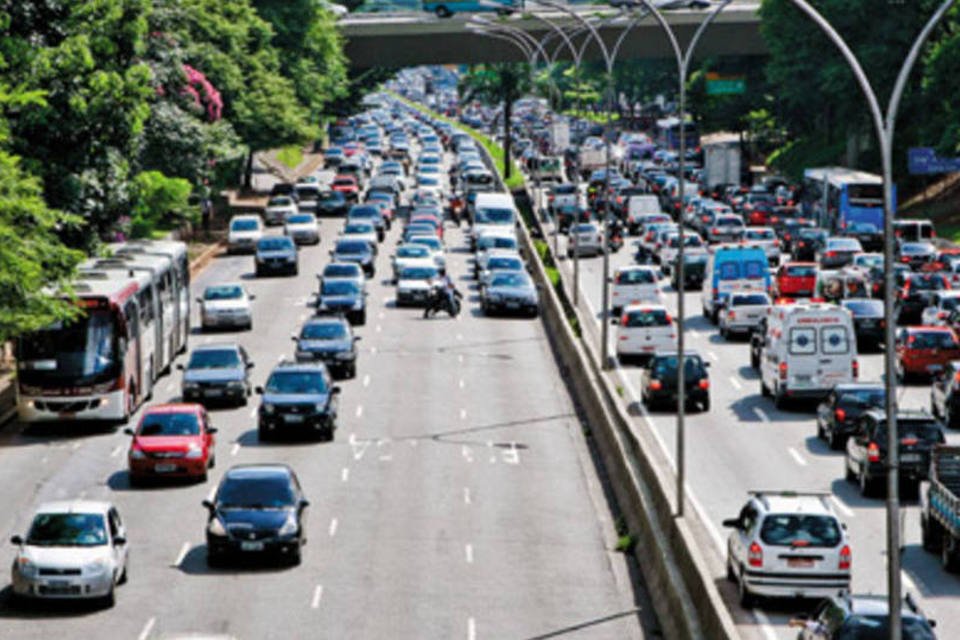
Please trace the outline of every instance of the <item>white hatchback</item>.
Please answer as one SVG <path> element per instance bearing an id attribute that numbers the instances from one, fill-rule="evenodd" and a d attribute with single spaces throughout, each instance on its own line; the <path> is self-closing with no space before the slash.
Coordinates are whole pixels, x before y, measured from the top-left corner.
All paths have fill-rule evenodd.
<path id="1" fill-rule="evenodd" d="M 634 265 L 618 268 L 612 278 L 611 304 L 614 314 L 619 314 L 620 310 L 627 306 L 643 303 L 662 304 L 663 300 L 662 291 L 658 283 L 658 272 L 654 267 L 641 265 Z"/>
<path id="2" fill-rule="evenodd" d="M 661 304 L 640 304 L 625 307 L 620 318 L 611 320 L 618 326 L 616 344 L 616 353 L 621 362 L 636 358 L 646 360 L 657 352 L 675 350 L 677 334 L 673 321 L 665 306 Z"/>
<path id="3" fill-rule="evenodd" d="M 246 252 L 253 253 L 258 241 L 264 236 L 264 225 L 259 215 L 242 214 L 233 216 L 229 222 L 227 244 L 228 253 Z"/>

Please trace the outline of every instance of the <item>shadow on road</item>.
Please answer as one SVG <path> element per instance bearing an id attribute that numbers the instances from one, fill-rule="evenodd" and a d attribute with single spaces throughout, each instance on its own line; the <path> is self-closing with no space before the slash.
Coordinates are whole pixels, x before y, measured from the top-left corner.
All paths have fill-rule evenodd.
<path id="1" fill-rule="evenodd" d="M 73 618 L 95 614 L 105 610 L 104 605 L 96 599 L 84 600 L 32 600 L 18 597 L 13 594 L 12 588 L 8 585 L 0 591 L 0 619 L 6 618 L 27 620 L 32 619 L 46 619 L 58 617 Z"/>
<path id="2" fill-rule="evenodd" d="M 192 547 L 184 557 L 177 568 L 184 574 L 194 576 L 224 575 L 246 573 L 277 573 L 291 570 L 295 567 L 287 563 L 283 557 L 259 553 L 247 556 L 239 555 L 223 560 L 214 567 L 209 566 L 207 559 L 207 544 L 200 544 Z"/>

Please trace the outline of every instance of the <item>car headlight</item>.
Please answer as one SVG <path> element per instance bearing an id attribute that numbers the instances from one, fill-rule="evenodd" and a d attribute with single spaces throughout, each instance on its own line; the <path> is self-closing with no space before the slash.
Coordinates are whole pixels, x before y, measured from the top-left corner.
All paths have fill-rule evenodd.
<path id="1" fill-rule="evenodd" d="M 491 293 L 488 295 L 488 299 L 492 302 L 497 302 L 501 301 L 502 297 L 501 294 L 497 293 Z"/>
<path id="2" fill-rule="evenodd" d="M 291 263 L 296 261 L 296 256 L 292 255 L 286 257 L 286 261 Z"/>
<path id="3" fill-rule="evenodd" d="M 316 403 L 314 408 L 316 412 L 321 413 L 325 412 L 327 408 L 327 407 L 326 403 Z"/>
<path id="4" fill-rule="evenodd" d="M 219 518 L 215 516 L 216 517 L 211 518 L 208 524 L 207 530 L 209 534 L 216 536 L 226 536 L 227 534 L 226 530 Z"/>
<path id="5" fill-rule="evenodd" d="M 37 565 L 26 556 L 19 556 L 16 561 L 17 570 L 22 576 L 29 577 L 34 577 L 37 573 Z"/>
<path id="6" fill-rule="evenodd" d="M 108 562 L 104 559 L 98 559 L 84 566 L 84 571 L 89 574 L 100 574 L 104 572 L 108 569 Z"/>
<path id="7" fill-rule="evenodd" d="M 278 536 L 288 536 L 295 535 L 298 530 L 298 524 L 294 514 L 290 514 L 278 531 Z"/>
<path id="8" fill-rule="evenodd" d="M 131 448 L 129 452 L 129 458 L 139 460 L 144 459 L 148 456 L 139 448 Z"/>
<path id="9" fill-rule="evenodd" d="M 227 387 L 233 389 L 243 389 L 245 386 L 243 381 L 239 380 L 235 380 L 227 382 Z"/>
<path id="10" fill-rule="evenodd" d="M 274 405 L 267 403 L 266 403 L 261 406 L 261 410 L 266 414 L 273 414 L 275 409 Z"/>
<path id="11" fill-rule="evenodd" d="M 185 457 L 188 459 L 198 459 L 202 457 L 203 453 L 202 447 L 198 444 L 192 443 L 189 447 Z"/>
<path id="12" fill-rule="evenodd" d="M 199 388 L 199 384 L 195 382 L 184 381 L 182 387 L 185 390 L 195 390 Z"/>

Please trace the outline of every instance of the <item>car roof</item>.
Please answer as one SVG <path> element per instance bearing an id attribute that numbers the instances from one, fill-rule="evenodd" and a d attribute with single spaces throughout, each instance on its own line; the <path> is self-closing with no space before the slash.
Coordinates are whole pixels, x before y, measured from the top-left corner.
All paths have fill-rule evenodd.
<path id="1" fill-rule="evenodd" d="M 105 501 L 81 500 L 65 500 L 61 501 L 55 501 L 42 504 L 36 509 L 35 514 L 52 513 L 92 513 L 105 514 L 114 506 L 110 503 Z"/>
<path id="2" fill-rule="evenodd" d="M 281 361 L 275 366 L 271 372 L 272 373 L 276 371 L 292 371 L 315 372 L 323 372 L 326 368 L 322 362 L 307 362 Z"/>
<path id="3" fill-rule="evenodd" d="M 825 502 L 825 496 L 800 494 L 796 495 L 787 495 L 776 493 L 768 493 L 756 497 L 760 502 L 764 503 L 765 509 L 768 513 L 797 513 L 835 516 L 834 512 Z"/>
<path id="4" fill-rule="evenodd" d="M 241 348 L 238 342 L 215 342 L 209 343 L 200 344 L 193 348 L 192 352 L 208 351 L 228 349 L 238 350 Z"/>
<path id="5" fill-rule="evenodd" d="M 196 413 L 200 413 L 203 409 L 202 405 L 195 403 L 167 403 L 150 406 L 144 409 L 143 415 L 152 414 Z"/>
<path id="6" fill-rule="evenodd" d="M 280 463 L 261 463 L 259 464 L 246 464 L 236 465 L 227 470 L 224 475 L 224 479 L 231 478 L 246 478 L 269 477 L 283 476 L 288 477 L 294 475 L 292 468 L 288 465 Z"/>

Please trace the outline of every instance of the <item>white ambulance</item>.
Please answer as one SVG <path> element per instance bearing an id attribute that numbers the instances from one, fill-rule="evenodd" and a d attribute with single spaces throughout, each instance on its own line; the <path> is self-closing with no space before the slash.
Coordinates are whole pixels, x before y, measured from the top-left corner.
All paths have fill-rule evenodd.
<path id="1" fill-rule="evenodd" d="M 775 305 L 768 312 L 765 335 L 760 358 L 761 392 L 763 396 L 773 396 L 776 408 L 782 408 L 789 400 L 825 397 L 835 385 L 856 381 L 859 371 L 852 315 L 847 309 L 826 303 L 795 303 Z"/>

